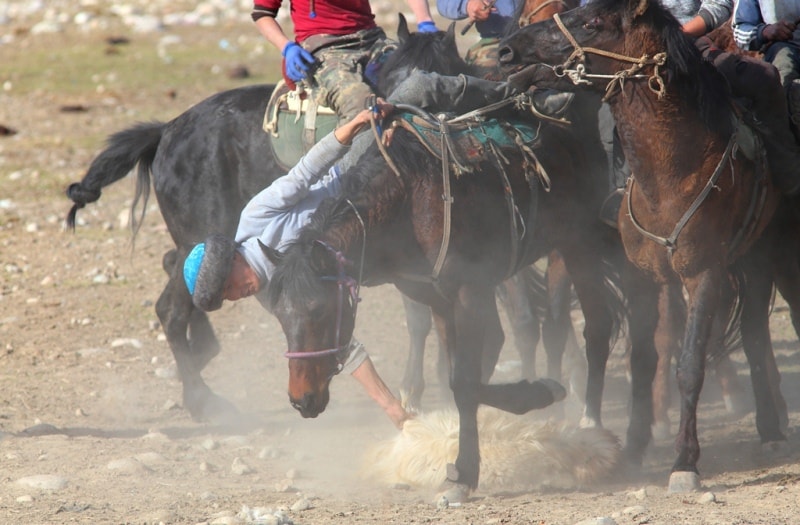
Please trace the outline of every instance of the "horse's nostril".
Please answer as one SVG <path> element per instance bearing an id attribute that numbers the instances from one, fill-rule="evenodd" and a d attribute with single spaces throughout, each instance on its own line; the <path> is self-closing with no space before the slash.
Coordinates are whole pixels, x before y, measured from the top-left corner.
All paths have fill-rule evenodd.
<path id="1" fill-rule="evenodd" d="M 514 58 L 514 51 L 508 46 L 503 46 L 498 49 L 498 56 L 499 62 L 503 63 L 507 63 L 511 62 Z"/>

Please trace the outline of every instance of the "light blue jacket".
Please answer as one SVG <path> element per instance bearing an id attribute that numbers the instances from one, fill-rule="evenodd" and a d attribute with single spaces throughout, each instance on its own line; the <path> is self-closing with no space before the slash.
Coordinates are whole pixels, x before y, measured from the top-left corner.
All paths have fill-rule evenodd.
<path id="1" fill-rule="evenodd" d="M 782 0 L 778 1 L 768 0 L 763 1 L 755 0 L 738 0 L 734 9 L 733 19 L 734 37 L 738 46 L 745 50 L 759 51 L 767 43 L 763 38 L 763 31 L 766 25 L 775 23 L 782 20 L 794 22 L 800 19 L 800 0 Z M 800 28 L 794 32 L 792 41 L 800 45 Z"/>
<path id="2" fill-rule="evenodd" d="M 339 172 L 334 165 L 350 148 L 339 143 L 332 131 L 313 147 L 289 173 L 279 178 L 251 199 L 242 211 L 235 239 L 239 245 L 237 249 L 258 275 L 262 283 L 268 282 L 274 272 L 274 266 L 263 254 L 259 242 L 278 250 L 297 237 L 299 230 L 306 225 L 311 215 L 325 198 L 338 195 L 341 187 Z"/>

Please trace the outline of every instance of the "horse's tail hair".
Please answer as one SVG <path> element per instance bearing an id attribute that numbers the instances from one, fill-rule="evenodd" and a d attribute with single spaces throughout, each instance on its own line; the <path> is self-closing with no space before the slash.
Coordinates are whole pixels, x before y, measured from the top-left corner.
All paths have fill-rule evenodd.
<path id="1" fill-rule="evenodd" d="M 134 199 L 131 209 L 131 227 L 134 239 L 143 220 L 150 191 L 150 177 L 151 167 L 160 142 L 165 124 L 160 122 L 141 123 L 112 135 L 108 138 L 107 146 L 92 162 L 84 178 L 79 182 L 70 184 L 65 193 L 74 203 L 65 220 L 65 227 L 74 231 L 77 211 L 86 205 L 99 200 L 103 188 L 125 177 L 138 163 L 138 173 Z M 134 212 L 141 198 L 143 207 L 138 221 L 134 215 Z"/>

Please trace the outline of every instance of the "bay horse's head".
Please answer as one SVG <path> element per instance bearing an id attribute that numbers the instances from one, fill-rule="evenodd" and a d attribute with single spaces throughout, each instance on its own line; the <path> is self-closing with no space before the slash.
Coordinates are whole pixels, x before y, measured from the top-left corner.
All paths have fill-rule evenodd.
<path id="1" fill-rule="evenodd" d="M 689 52 L 690 41 L 683 35 L 675 18 L 655 0 L 595 0 L 582 7 L 568 11 L 551 19 L 526 26 L 500 41 L 499 58 L 506 73 L 513 73 L 509 79 L 516 87 L 525 89 L 533 85 L 575 90 L 576 85 L 604 92 L 615 75 L 635 78 L 631 75 L 642 75 L 656 90 L 666 66 L 666 58 L 680 62 L 680 58 L 673 56 L 673 47 L 678 46 L 677 56 Z"/>
<path id="2" fill-rule="evenodd" d="M 314 418 L 324 411 L 329 401 L 329 382 L 341 370 L 353 332 L 359 283 L 345 273 L 350 265 L 339 251 L 322 241 L 304 241 L 302 237 L 282 254 L 266 248 L 268 256 L 277 266 L 269 285 L 268 296 L 270 308 L 279 321 L 287 340 L 287 353 L 290 374 L 288 392 L 291 405 L 307 418 Z"/>

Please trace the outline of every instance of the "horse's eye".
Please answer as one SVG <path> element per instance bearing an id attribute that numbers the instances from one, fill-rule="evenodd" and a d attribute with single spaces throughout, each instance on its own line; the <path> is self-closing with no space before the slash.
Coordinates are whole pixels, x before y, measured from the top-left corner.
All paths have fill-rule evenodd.
<path id="1" fill-rule="evenodd" d="M 583 27 L 586 30 L 593 31 L 599 29 L 603 23 L 599 17 L 596 17 L 588 21 L 584 22 Z"/>

